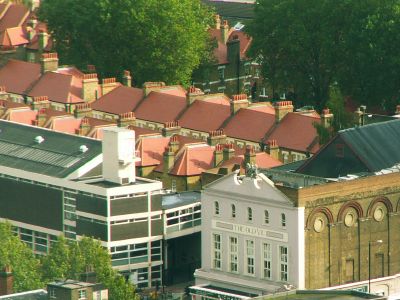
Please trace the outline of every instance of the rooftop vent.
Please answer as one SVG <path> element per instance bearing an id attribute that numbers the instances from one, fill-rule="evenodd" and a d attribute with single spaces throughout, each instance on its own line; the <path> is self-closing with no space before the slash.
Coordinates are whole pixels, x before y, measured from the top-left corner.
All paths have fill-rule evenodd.
<path id="1" fill-rule="evenodd" d="M 88 151 L 88 147 L 86 145 L 82 145 L 79 147 L 79 151 L 82 153 L 84 153 Z"/>
<path id="2" fill-rule="evenodd" d="M 44 140 L 45 139 L 41 136 L 36 136 L 34 140 L 37 144 L 41 144 Z"/>

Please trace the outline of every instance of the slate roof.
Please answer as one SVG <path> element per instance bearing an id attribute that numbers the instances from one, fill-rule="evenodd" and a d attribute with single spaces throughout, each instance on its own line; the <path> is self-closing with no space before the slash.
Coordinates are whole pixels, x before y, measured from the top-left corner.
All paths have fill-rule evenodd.
<path id="1" fill-rule="evenodd" d="M 368 166 L 371 171 L 378 171 L 385 168 L 391 167 L 400 162 L 400 120 L 387 121 L 389 122 L 376 123 L 360 127 L 343 130 L 338 133 L 348 146 L 349 145 L 359 158 Z"/>
<path id="2" fill-rule="evenodd" d="M 66 177 L 102 153 L 101 142 L 83 137 L 54 132 L 46 129 L 18 124 L 11 122 L 0 120 L 0 169 L 4 166 L 60 178 Z M 88 151 L 82 153 L 78 150 L 82 144 L 88 147 Z M 35 142 L 35 138 L 39 136 L 43 137 L 44 141 L 40 144 Z"/>
<path id="3" fill-rule="evenodd" d="M 138 88 L 129 87 L 123 86 L 118 86 L 110 92 L 100 98 L 92 104 L 92 109 L 113 114 L 120 114 L 133 111 L 143 97 L 143 90 Z"/>
<path id="4" fill-rule="evenodd" d="M 254 18 L 254 1 L 248 0 L 250 1 L 229 1 L 207 0 L 203 0 L 203 2 L 214 7 L 217 13 L 225 18 L 230 19 L 250 19 Z"/>

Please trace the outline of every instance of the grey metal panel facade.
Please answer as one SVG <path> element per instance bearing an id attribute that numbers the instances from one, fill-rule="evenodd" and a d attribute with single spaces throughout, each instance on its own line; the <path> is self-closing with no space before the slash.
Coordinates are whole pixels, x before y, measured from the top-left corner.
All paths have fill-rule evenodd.
<path id="1" fill-rule="evenodd" d="M 126 224 L 118 225 L 112 225 L 111 228 L 111 241 L 115 241 L 120 240 L 138 238 L 143 237 L 147 237 L 148 235 L 148 222 L 146 221 L 147 222 L 142 222 Z"/>

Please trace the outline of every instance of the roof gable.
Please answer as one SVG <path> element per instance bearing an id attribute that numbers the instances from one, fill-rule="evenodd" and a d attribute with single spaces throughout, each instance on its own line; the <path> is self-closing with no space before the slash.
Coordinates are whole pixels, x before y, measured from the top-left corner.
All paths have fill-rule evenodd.
<path id="1" fill-rule="evenodd" d="M 262 202 L 269 201 L 277 203 L 281 205 L 290 206 L 294 206 L 290 199 L 275 187 L 274 183 L 263 174 L 258 174 L 256 178 L 252 178 L 245 176 L 240 176 L 235 173 L 223 177 L 209 184 L 204 187 L 205 192 L 209 191 L 223 194 L 234 195 L 241 198 L 252 198 Z"/>

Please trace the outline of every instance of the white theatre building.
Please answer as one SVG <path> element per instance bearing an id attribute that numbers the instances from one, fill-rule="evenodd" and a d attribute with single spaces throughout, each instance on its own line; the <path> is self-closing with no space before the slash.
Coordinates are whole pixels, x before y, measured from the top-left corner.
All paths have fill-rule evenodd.
<path id="1" fill-rule="evenodd" d="M 281 291 L 293 288 L 304 289 L 304 208 L 295 206 L 289 198 L 275 187 L 274 183 L 264 175 L 255 173 L 250 176 L 228 175 L 206 186 L 202 195 L 202 267 L 195 272 L 195 286 L 189 288 L 193 298 L 215 298 L 244 299 L 248 297 Z"/>

